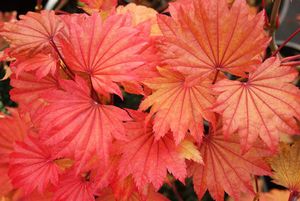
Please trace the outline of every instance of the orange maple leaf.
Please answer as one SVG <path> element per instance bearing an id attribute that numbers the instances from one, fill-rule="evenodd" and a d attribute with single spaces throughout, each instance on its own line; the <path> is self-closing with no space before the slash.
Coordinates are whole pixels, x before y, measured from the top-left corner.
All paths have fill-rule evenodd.
<path id="1" fill-rule="evenodd" d="M 4 37 L 10 44 L 10 54 L 21 53 L 26 53 L 27 55 L 32 54 L 39 52 L 45 48 L 49 48 L 50 46 L 49 42 L 63 29 L 63 24 L 59 17 L 55 15 L 54 11 L 47 11 L 45 10 L 40 13 L 29 12 L 25 15 L 21 15 L 19 21 L 6 23 L 4 25 L 0 31 L 0 35 Z"/>
<path id="2" fill-rule="evenodd" d="M 253 70 L 252 65 L 257 63 L 261 60 L 260 55 L 266 48 L 269 40 L 264 30 L 264 16 L 262 12 L 257 15 L 250 14 L 245 0 L 236 0 L 230 10 L 226 0 L 214 0 L 206 1 L 192 0 L 175 3 L 170 6 L 170 10 L 172 17 L 161 15 L 158 18 L 158 22 L 163 35 L 159 46 L 164 63 L 170 65 L 171 68 L 176 69 L 182 72 L 190 72 L 204 74 L 211 73 L 217 70 L 228 72 L 236 75 L 245 76 L 244 72 L 248 72 Z"/>
<path id="3" fill-rule="evenodd" d="M 140 109 L 145 110 L 152 106 L 149 114 L 155 114 L 153 130 L 157 139 L 165 135 L 170 129 L 173 132 L 174 138 L 177 144 L 183 139 L 189 130 L 198 142 L 201 141 L 203 133 L 203 118 L 215 124 L 215 118 L 214 113 L 207 109 L 207 108 L 211 107 L 215 100 L 214 96 L 210 93 L 211 80 L 197 76 L 189 76 L 179 72 L 163 68 L 157 68 L 161 76 L 146 80 L 144 83 L 154 91 L 152 95 L 148 96 L 140 105 Z"/>
<path id="4" fill-rule="evenodd" d="M 194 188 L 200 200 L 205 193 L 207 189 L 215 200 L 220 201 L 224 201 L 224 191 L 238 200 L 241 192 L 245 192 L 254 194 L 253 187 L 251 181 L 251 174 L 256 175 L 270 175 L 271 173 L 267 163 L 262 159 L 270 154 L 265 148 L 258 143 L 248 152 L 245 154 L 241 154 L 241 146 L 239 142 L 238 136 L 233 136 L 229 139 L 225 140 L 222 134 L 221 126 L 220 125 L 215 133 L 212 132 L 204 138 L 203 142 L 200 147 L 200 151 L 205 165 L 197 164 L 192 165 L 191 170 L 193 176 Z"/>
<path id="5" fill-rule="evenodd" d="M 144 185 L 152 183 L 156 190 L 157 190 L 161 187 L 163 183 L 168 171 L 174 175 L 174 177 L 182 181 L 184 180 L 187 174 L 185 160 L 177 150 L 175 143 L 170 132 L 162 138 L 155 140 L 152 128 L 152 122 L 149 122 L 145 127 L 145 119 L 146 115 L 140 112 L 134 111 L 130 113 L 136 122 L 127 122 L 125 125 L 129 140 L 126 142 L 120 142 L 120 151 L 122 154 L 119 169 L 119 174 L 123 179 L 132 173 L 135 182 L 139 190 L 143 189 Z"/>
<path id="6" fill-rule="evenodd" d="M 233 81 L 225 79 L 216 83 L 214 90 L 219 93 L 214 110 L 222 115 L 223 121 L 223 132 L 226 137 L 238 130 L 244 151 L 250 148 L 257 138 L 259 136 L 272 150 L 276 149 L 278 144 L 280 131 L 287 133 L 294 134 L 299 131 L 295 118 L 300 119 L 300 92 L 298 88 L 291 83 L 298 74 L 293 68 L 286 66 L 281 66 L 280 59 L 272 57 L 258 66 L 256 71 L 249 74 L 248 82 Z"/>

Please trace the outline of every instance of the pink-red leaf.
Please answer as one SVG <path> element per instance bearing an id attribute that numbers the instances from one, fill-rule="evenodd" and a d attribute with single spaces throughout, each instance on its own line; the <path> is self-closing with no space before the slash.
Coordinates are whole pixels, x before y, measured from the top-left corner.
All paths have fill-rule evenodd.
<path id="1" fill-rule="evenodd" d="M 54 162 L 55 158 L 55 148 L 44 145 L 42 143 L 38 138 L 29 135 L 23 142 L 17 142 L 15 146 L 15 150 L 10 155 L 9 177 L 10 177 L 15 187 L 22 188 L 26 194 L 31 193 L 36 187 L 39 192 L 43 192 L 46 188 L 49 183 L 55 184 L 56 186 L 58 182 L 59 168 Z"/>
<path id="2" fill-rule="evenodd" d="M 72 70 L 84 72 L 89 74 L 94 88 L 101 94 L 114 93 L 122 97 L 122 94 L 117 83 L 124 81 L 130 81 L 135 79 L 135 75 L 130 72 L 146 63 L 140 54 L 143 49 L 148 44 L 147 37 L 142 36 L 141 30 L 132 27 L 130 15 L 115 15 L 109 16 L 104 22 L 98 13 L 95 13 L 91 16 L 82 15 L 80 16 L 72 16 L 69 20 L 69 37 L 60 40 L 62 48 L 63 55 L 67 64 Z"/>
<path id="3" fill-rule="evenodd" d="M 44 111 L 42 111 L 37 119 L 40 123 L 40 132 L 44 137 L 46 143 L 52 145 L 59 143 L 63 145 L 64 149 L 62 151 L 69 149 L 73 150 L 76 159 L 83 165 L 92 155 L 96 153 L 107 162 L 108 158 L 108 153 L 111 142 L 113 138 L 120 139 L 126 139 L 123 121 L 132 120 L 125 111 L 112 105 L 103 105 L 96 102 L 90 97 L 90 89 L 84 80 L 76 76 L 75 81 L 67 80 L 61 80 L 60 85 L 63 90 L 54 90 L 49 93 L 42 95 L 49 104 Z"/>
<path id="4" fill-rule="evenodd" d="M 272 149 L 276 149 L 279 139 L 279 132 L 295 134 L 299 131 L 295 118 L 300 119 L 300 92 L 298 88 L 291 83 L 298 74 L 293 68 L 286 66 L 281 66 L 280 60 L 275 58 L 270 58 L 262 64 L 258 66 L 256 71 L 250 74 L 247 82 L 243 82 L 227 80 L 221 80 L 214 86 L 214 90 L 220 94 L 217 99 L 216 105 L 214 110 L 222 115 L 223 121 L 223 131 L 225 136 L 228 136 L 237 130 L 244 150 L 248 150 L 256 140 L 258 136 Z"/>
<path id="5" fill-rule="evenodd" d="M 90 176 L 86 174 L 82 175 L 76 175 L 75 171 L 70 171 L 61 177 L 59 184 L 55 192 L 53 197 L 53 201 L 68 201 L 72 200 L 73 201 L 95 201 L 94 194 L 96 190 L 96 186 L 93 178 L 87 178 Z"/>

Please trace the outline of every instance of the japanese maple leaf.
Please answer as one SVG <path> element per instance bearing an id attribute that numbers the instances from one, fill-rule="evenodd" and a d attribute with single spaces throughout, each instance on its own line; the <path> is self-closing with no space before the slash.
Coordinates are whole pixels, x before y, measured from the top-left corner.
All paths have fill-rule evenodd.
<path id="1" fill-rule="evenodd" d="M 22 72 L 17 78 L 15 71 L 17 70 L 13 67 L 13 73 L 11 77 L 10 85 L 14 88 L 10 91 L 11 99 L 18 103 L 19 109 L 20 107 L 21 112 L 30 112 L 30 114 L 33 114 L 47 102 L 41 98 L 41 94 L 45 93 L 49 93 L 51 90 L 58 89 L 59 85 L 56 76 L 49 75 L 41 79 L 36 78 L 35 72 Z"/>
<path id="2" fill-rule="evenodd" d="M 270 58 L 257 67 L 256 71 L 249 74 L 248 82 L 233 81 L 225 79 L 220 81 L 214 86 L 214 90 L 219 93 L 214 110 L 222 115 L 223 121 L 223 130 L 225 137 L 237 131 L 240 136 L 242 146 L 244 150 L 248 150 L 259 136 L 273 151 L 277 146 L 280 132 L 294 134 L 299 131 L 295 118 L 300 119 L 300 93 L 298 88 L 291 83 L 298 74 L 293 68 L 286 66 L 281 66 L 279 58 Z"/>
<path id="3" fill-rule="evenodd" d="M 16 62 L 10 65 L 16 67 L 16 71 L 15 72 L 17 76 L 24 71 L 35 71 L 36 76 L 39 80 L 44 77 L 51 73 L 52 76 L 55 76 L 57 68 L 59 65 L 59 59 L 57 55 L 51 52 L 47 53 L 39 53 L 31 57 L 25 56 L 27 57 L 22 56 L 17 58 Z"/>
<path id="4" fill-rule="evenodd" d="M 216 201 L 224 201 L 224 191 L 235 198 L 235 200 L 239 200 L 240 192 L 250 193 L 254 194 L 253 187 L 251 181 L 251 174 L 258 175 L 270 175 L 270 169 L 263 159 L 265 157 L 269 155 L 264 146 L 261 146 L 259 142 L 254 146 L 246 154 L 241 154 L 241 151 L 238 136 L 233 136 L 229 139 L 225 140 L 220 126 L 215 133 L 212 132 L 204 138 L 203 142 L 200 147 L 200 151 L 203 157 L 204 165 L 198 164 L 194 164 L 193 171 L 194 188 L 200 200 L 208 189 L 210 194 Z"/>
<path id="5" fill-rule="evenodd" d="M 300 176 L 299 172 L 300 164 L 300 142 L 295 143 L 291 145 L 281 143 L 280 148 L 280 152 L 276 155 L 270 158 L 269 162 L 273 170 L 273 173 L 272 178 L 274 179 L 273 182 L 279 185 L 281 185 L 287 188 L 291 191 L 300 192 Z"/>
<path id="6" fill-rule="evenodd" d="M 89 178 L 90 177 L 89 173 L 84 173 L 81 175 L 77 175 L 74 169 L 65 174 L 60 178 L 59 184 L 57 187 L 55 193 L 54 191 L 53 201 L 70 201 L 68 200 L 77 201 L 95 201 L 94 194 L 96 191 L 96 187 L 95 182 L 93 177 Z"/>
<path id="7" fill-rule="evenodd" d="M 64 150 L 71 149 L 75 153 L 75 157 L 80 163 L 79 169 L 96 152 L 100 157 L 106 161 L 108 161 L 108 150 L 113 138 L 125 140 L 126 138 L 123 122 L 131 120 L 126 111 L 111 105 L 102 105 L 92 99 L 90 95 L 90 89 L 82 78 L 76 76 L 75 81 L 69 80 L 60 80 L 60 86 L 62 90 L 54 90 L 49 93 L 43 95 L 43 98 L 50 104 L 38 114 L 35 120 L 39 122 L 40 128 L 40 132 L 46 143 L 50 145 L 63 144 Z"/>
<path id="8" fill-rule="evenodd" d="M 136 112 L 131 114 L 136 121 L 137 122 L 126 122 L 126 130 L 129 139 L 128 142 L 121 143 L 120 150 L 122 154 L 119 169 L 119 175 L 124 178 L 132 173 L 135 183 L 140 191 L 146 184 L 152 183 L 157 191 L 163 183 L 168 171 L 174 175 L 176 179 L 184 180 L 186 175 L 186 166 L 185 161 L 176 150 L 176 146 L 172 137 L 171 133 L 169 133 L 159 140 L 155 140 L 151 123 L 149 123 L 145 129 L 145 118 L 146 114 Z"/>
<path id="9" fill-rule="evenodd" d="M 59 168 L 54 161 L 55 159 L 55 147 L 52 147 L 44 145 L 42 143 L 38 138 L 28 135 L 24 140 L 24 142 L 16 142 L 14 150 L 10 155 L 9 176 L 13 183 L 15 187 L 22 188 L 26 194 L 31 193 L 34 189 L 38 189 L 39 192 L 43 192 L 46 188 L 49 183 L 57 185 L 58 181 L 59 172 Z"/>
<path id="10" fill-rule="evenodd" d="M 0 35 L 4 37 L 10 44 L 10 52 L 12 55 L 16 53 L 21 54 L 25 53 L 28 55 L 36 53 L 41 51 L 45 48 L 51 47 L 49 43 L 63 28 L 63 24 L 57 16 L 56 16 L 54 11 L 47 11 L 45 10 L 40 12 L 42 13 L 29 12 L 25 15 L 21 15 L 19 21 L 15 22 L 5 23 L 5 24 L 0 31 Z"/>
<path id="11" fill-rule="evenodd" d="M 226 0 L 212 0 L 208 1 L 196 0 L 177 2 L 170 6 L 170 11 L 172 18 L 161 14 L 158 18 L 158 22 L 163 35 L 161 41 L 158 45 L 161 51 L 161 55 L 164 63 L 170 65 L 171 68 L 176 69 L 182 72 L 190 72 L 204 74 L 208 74 L 218 70 L 228 72 L 236 75 L 245 76 L 244 72 L 248 72 L 254 69 L 250 66 L 257 63 L 261 60 L 260 55 L 266 48 L 269 40 L 264 31 L 264 13 L 262 12 L 257 15 L 250 14 L 245 0 L 236 0 L 230 10 Z"/>
<path id="12" fill-rule="evenodd" d="M 207 108 L 211 107 L 214 102 L 215 98 L 210 92 L 211 80 L 197 76 L 189 76 L 176 71 L 170 70 L 163 68 L 158 68 L 161 77 L 157 77 L 145 81 L 145 84 L 153 90 L 153 94 L 147 97 L 140 105 L 140 109 L 145 110 L 152 106 L 150 112 L 151 114 L 155 114 L 153 129 L 155 133 L 156 139 L 157 139 L 165 135 L 170 129 L 173 132 L 174 138 L 177 144 L 183 139 L 189 130 L 198 142 L 201 141 L 203 133 L 203 119 L 206 119 L 214 124 L 215 118 L 214 113 L 207 109 Z"/>
<path id="13" fill-rule="evenodd" d="M 104 22 L 98 13 L 95 13 L 91 16 L 83 15 L 71 17 L 68 23 L 70 31 L 69 37 L 64 37 L 61 41 L 62 52 L 67 65 L 73 70 L 88 73 L 91 77 L 92 84 L 96 91 L 107 96 L 107 93 L 114 93 L 122 97 L 122 94 L 117 83 L 119 82 L 133 80 L 135 76 L 131 71 L 143 65 L 146 62 L 140 54 L 143 49 L 148 45 L 147 38 L 141 30 L 132 27 L 130 15 L 110 15 Z"/>

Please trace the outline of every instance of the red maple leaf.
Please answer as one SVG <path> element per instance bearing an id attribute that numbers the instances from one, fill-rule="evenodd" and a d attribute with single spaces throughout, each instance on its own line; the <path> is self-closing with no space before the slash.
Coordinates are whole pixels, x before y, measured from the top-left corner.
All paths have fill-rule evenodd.
<path id="1" fill-rule="evenodd" d="M 162 68 L 158 68 L 160 76 L 145 81 L 144 83 L 154 91 L 152 95 L 148 96 L 140 105 L 140 109 L 145 110 L 152 105 L 150 112 L 151 114 L 155 114 L 153 129 L 155 133 L 156 139 L 157 139 L 165 135 L 170 129 L 173 132 L 174 138 L 177 144 L 184 138 L 188 131 L 200 142 L 203 134 L 203 118 L 215 124 L 215 118 L 214 113 L 207 109 L 212 106 L 215 100 L 214 96 L 211 93 L 211 80 L 206 78 L 202 78 L 198 76 L 189 76 L 179 72 Z"/>
<path id="2" fill-rule="evenodd" d="M 0 31 L 0 35 L 4 37 L 10 44 L 10 54 L 24 54 L 28 55 L 40 52 L 44 49 L 48 49 L 50 46 L 49 42 L 63 29 L 63 24 L 61 20 L 56 16 L 54 11 L 47 11 L 45 10 L 40 13 L 29 12 L 25 15 L 21 15 L 19 21 L 6 23 L 4 25 Z"/>
<path id="3" fill-rule="evenodd" d="M 55 148 L 49 146 L 43 145 L 41 141 L 36 137 L 29 135 L 24 140 L 24 142 L 17 142 L 14 148 L 14 152 L 10 153 L 10 158 L 9 171 L 8 173 L 10 178 L 15 186 L 24 190 L 25 194 L 29 194 L 35 189 L 37 188 L 39 192 L 43 192 L 49 184 L 47 183 L 51 183 L 56 186 L 58 182 L 59 171 L 59 167 L 54 163 L 55 157 Z"/>
<path id="4" fill-rule="evenodd" d="M 131 112 L 131 114 L 136 121 L 137 122 L 126 122 L 126 130 L 129 139 L 128 142 L 121 142 L 120 149 L 122 154 L 120 162 L 119 171 L 120 176 L 124 178 L 129 175 L 132 174 L 137 187 L 141 190 L 147 183 L 152 183 L 155 189 L 159 189 L 163 183 L 167 173 L 167 170 L 174 175 L 177 179 L 184 180 L 186 175 L 186 166 L 184 158 L 180 156 L 176 149 L 176 146 L 171 133 L 165 134 L 167 135 L 156 141 L 154 136 L 151 123 L 149 123 L 145 129 L 145 114 L 138 112 Z"/>
<path id="5" fill-rule="evenodd" d="M 114 93 L 122 97 L 122 94 L 117 83 L 125 81 L 131 81 L 135 79 L 135 75 L 132 71 L 144 65 L 145 61 L 140 53 L 148 46 L 148 37 L 144 36 L 142 30 L 132 27 L 130 15 L 110 15 L 104 22 L 98 12 L 91 15 L 93 16 L 79 15 L 70 17 L 68 21 L 69 29 L 69 36 L 65 37 L 60 40 L 62 52 L 67 65 L 73 70 L 88 73 L 91 77 L 92 84 L 96 91 L 107 96 L 107 93 Z"/>
<path id="6" fill-rule="evenodd" d="M 90 97 L 90 89 L 82 78 L 78 77 L 75 77 L 75 81 L 69 80 L 60 80 L 60 86 L 62 90 L 54 90 L 49 93 L 43 95 L 43 98 L 50 104 L 42 110 L 35 120 L 39 122 L 40 127 L 40 131 L 46 144 L 54 145 L 58 143 L 63 145 L 62 153 L 69 149 L 74 151 L 76 159 L 80 161 L 79 169 L 92 155 L 96 153 L 107 162 L 108 160 L 108 153 L 111 142 L 113 138 L 126 140 L 125 130 L 122 122 L 131 120 L 126 111 L 111 105 L 103 105 L 96 102 Z"/>
<path id="7" fill-rule="evenodd" d="M 254 69 L 250 66 L 257 63 L 261 60 L 260 55 L 266 48 L 269 40 L 267 36 L 264 32 L 264 17 L 263 12 L 255 16 L 251 15 L 245 0 L 236 0 L 230 10 L 226 0 L 214 0 L 206 1 L 193 0 L 179 2 L 170 7 L 172 18 L 164 15 L 159 15 L 158 22 L 163 35 L 159 46 L 164 63 L 170 65 L 171 68 L 176 69 L 182 72 L 207 74 L 218 70 L 228 72 L 237 75 L 245 76 L 244 72 L 248 72 Z"/>
<path id="8" fill-rule="evenodd" d="M 300 92 L 298 88 L 291 83 L 297 75 L 297 72 L 292 68 L 288 66 L 281 66 L 280 59 L 272 57 L 258 66 L 256 71 L 249 74 L 248 82 L 233 81 L 225 79 L 220 81 L 214 86 L 214 90 L 219 93 L 214 110 L 222 115 L 223 127 L 223 133 L 227 137 L 236 131 L 240 136 L 241 143 L 244 150 L 249 149 L 259 136 L 271 149 L 276 150 L 279 139 L 279 132 L 294 134 L 299 130 L 295 118 L 300 119 Z"/>
<path id="9" fill-rule="evenodd" d="M 92 176 L 91 178 L 89 173 L 85 173 L 81 175 L 77 175 L 74 169 L 69 171 L 60 178 L 59 184 L 57 187 L 52 200 L 55 201 L 70 201 L 68 200 L 77 201 L 95 201 L 94 194 L 96 191 L 95 179 Z"/>
<path id="10" fill-rule="evenodd" d="M 269 155 L 265 148 L 258 142 L 250 151 L 245 154 L 241 154 L 241 146 L 239 142 L 238 136 L 233 136 L 229 139 L 225 140 L 220 126 L 215 133 L 212 132 L 204 138 L 203 142 L 200 147 L 200 151 L 204 161 L 204 165 L 198 164 L 194 164 L 191 169 L 192 171 L 195 190 L 200 200 L 208 189 L 214 199 L 218 201 L 224 201 L 224 191 L 237 200 L 239 200 L 240 192 L 254 193 L 252 184 L 251 183 L 251 174 L 256 175 L 267 175 L 271 174 L 270 169 L 263 158 Z"/>

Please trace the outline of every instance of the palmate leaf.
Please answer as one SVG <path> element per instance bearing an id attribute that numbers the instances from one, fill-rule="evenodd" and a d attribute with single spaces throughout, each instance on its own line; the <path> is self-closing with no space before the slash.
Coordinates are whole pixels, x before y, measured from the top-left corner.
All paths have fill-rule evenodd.
<path id="1" fill-rule="evenodd" d="M 191 0 L 175 3 L 170 7 L 171 17 L 160 15 L 158 21 L 161 30 L 163 34 L 159 47 L 161 51 L 161 55 L 164 63 L 170 65 L 171 68 L 176 69 L 182 72 L 188 72 L 208 74 L 217 70 L 228 72 L 237 75 L 245 76 L 244 71 L 248 72 L 253 70 L 251 65 L 257 63 L 261 60 L 260 55 L 266 48 L 269 40 L 264 31 L 264 16 L 262 12 L 255 16 L 249 13 L 249 10 L 245 0 L 236 0 L 230 10 L 226 0 L 212 0 L 208 1 L 198 0 Z"/>
<path id="2" fill-rule="evenodd" d="M 161 186 L 167 174 L 167 170 L 174 175 L 174 177 L 182 181 L 186 178 L 186 167 L 185 160 L 176 149 L 177 148 L 170 132 L 159 140 L 155 140 L 152 129 L 152 125 L 150 122 L 145 129 L 145 116 L 147 115 L 140 112 L 131 113 L 136 122 L 126 122 L 126 130 L 129 139 L 128 142 L 121 143 L 120 147 L 120 151 L 122 154 L 120 162 L 119 171 L 120 176 L 124 178 L 132 173 L 135 182 L 139 190 L 142 190 L 145 185 L 151 183 L 157 191 Z"/>
<path id="3" fill-rule="evenodd" d="M 64 147 L 61 153 L 65 153 L 65 151 L 70 150 L 74 151 L 75 157 L 80 163 L 79 170 L 85 162 L 90 159 L 91 156 L 96 153 L 106 162 L 108 161 L 109 149 L 111 142 L 113 138 L 125 140 L 126 138 L 123 122 L 131 120 L 126 111 L 111 105 L 102 105 L 93 100 L 90 96 L 90 89 L 82 78 L 76 76 L 75 81 L 69 80 L 61 80 L 60 85 L 62 90 L 54 90 L 49 93 L 42 95 L 49 104 L 36 118 L 36 121 L 39 122 L 41 135 L 47 144 L 52 145 L 60 144 Z"/>
<path id="4" fill-rule="evenodd" d="M 279 132 L 295 134 L 299 131 L 295 118 L 300 119 L 300 92 L 298 88 L 291 83 L 298 74 L 293 68 L 286 66 L 281 66 L 280 59 L 272 57 L 258 66 L 256 71 L 249 74 L 248 82 L 233 81 L 225 79 L 216 83 L 214 90 L 219 93 L 214 110 L 222 115 L 223 123 L 223 132 L 226 137 L 238 130 L 241 142 L 244 151 L 248 150 L 256 140 L 258 136 L 265 142 L 270 149 L 275 150 L 277 147 L 279 139 Z"/>
<path id="5" fill-rule="evenodd" d="M 211 93 L 211 80 L 206 78 L 202 78 L 198 76 L 188 76 L 176 71 L 170 70 L 171 69 L 158 68 L 160 76 L 145 81 L 144 83 L 154 91 L 152 95 L 148 96 L 140 105 L 140 109 L 145 110 L 152 106 L 149 114 L 155 114 L 153 130 L 157 139 L 165 135 L 171 128 L 176 142 L 178 145 L 182 139 L 183 140 L 188 131 L 188 129 L 198 142 L 202 141 L 203 129 L 203 118 L 215 124 L 215 118 L 214 113 L 207 109 L 212 106 L 215 100 L 214 96 Z"/>
<path id="6" fill-rule="evenodd" d="M 50 47 L 49 41 L 53 39 L 63 28 L 63 24 L 57 15 L 56 16 L 54 11 L 47 11 L 45 10 L 40 13 L 29 12 L 25 15 L 21 15 L 19 21 L 6 23 L 4 25 L 0 31 L 0 35 L 4 37 L 10 44 L 10 54 L 24 54 L 28 55 L 33 54 L 39 52 L 45 48 Z"/>
<path id="7" fill-rule="evenodd" d="M 95 13 L 91 16 L 83 15 L 71 16 L 68 21 L 69 29 L 69 36 L 60 40 L 63 55 L 67 65 L 73 70 L 88 73 L 91 77 L 92 84 L 96 91 L 102 94 L 114 93 L 122 97 L 121 90 L 116 82 L 131 81 L 135 79 L 135 75 L 131 72 L 139 67 L 144 65 L 145 61 L 140 53 L 148 44 L 148 39 L 141 30 L 132 27 L 130 14 L 122 15 L 110 15 L 104 22 L 98 13 Z"/>
<path id="8" fill-rule="evenodd" d="M 15 187 L 22 188 L 26 195 L 30 193 L 35 189 L 42 193 L 46 188 L 49 182 L 55 185 L 58 185 L 59 168 L 54 161 L 55 159 L 55 147 L 52 147 L 41 144 L 43 143 L 38 138 L 28 135 L 23 142 L 17 142 L 14 148 L 14 150 L 10 155 L 9 176 L 13 183 Z"/>
<path id="9" fill-rule="evenodd" d="M 266 151 L 266 147 L 262 146 L 259 142 L 249 151 L 245 154 L 241 154 L 241 146 L 239 142 L 238 136 L 233 136 L 227 140 L 225 140 L 220 126 L 215 133 L 211 133 L 205 137 L 200 147 L 200 151 L 203 157 L 204 165 L 196 164 L 191 168 L 193 177 L 194 188 L 200 200 L 207 190 L 216 201 L 224 201 L 224 191 L 235 198 L 235 200 L 239 200 L 240 192 L 253 193 L 254 195 L 253 187 L 251 183 L 251 174 L 256 175 L 271 175 L 270 169 L 267 164 L 262 158 L 271 154 Z"/>

